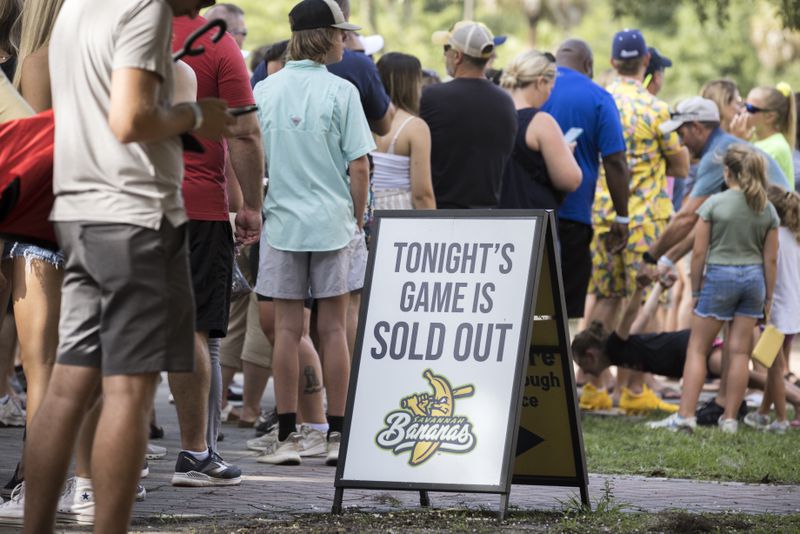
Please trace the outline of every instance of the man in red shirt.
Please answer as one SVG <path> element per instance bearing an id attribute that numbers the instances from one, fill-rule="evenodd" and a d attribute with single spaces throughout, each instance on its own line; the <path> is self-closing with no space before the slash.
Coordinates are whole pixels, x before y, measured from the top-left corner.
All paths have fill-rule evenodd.
<path id="1" fill-rule="evenodd" d="M 186 153 L 184 157 L 185 171 L 183 193 L 189 224 L 190 260 L 196 307 L 195 370 L 193 374 L 169 374 L 170 386 L 176 402 L 183 450 L 179 454 L 171 484 L 190 486 L 234 485 L 241 483 L 241 471 L 235 466 L 225 463 L 216 451 L 216 440 L 219 428 L 220 393 L 219 341 L 227 332 L 234 253 L 234 244 L 230 227 L 225 167 L 227 150 L 245 201 L 236 216 L 237 237 L 243 242 L 260 233 L 264 158 L 259 127 L 255 113 L 240 115 L 227 142 L 200 140 L 204 153 Z M 212 43 L 212 31 L 195 43 L 206 48 L 200 56 L 188 56 L 183 59 L 194 71 L 197 79 L 197 98 L 214 97 L 222 99 L 232 109 L 253 105 L 254 100 L 245 63 L 237 44 L 228 33 L 217 43 Z M 204 18 L 175 17 L 173 21 L 173 50 L 180 49 L 188 35 L 207 22 Z"/>

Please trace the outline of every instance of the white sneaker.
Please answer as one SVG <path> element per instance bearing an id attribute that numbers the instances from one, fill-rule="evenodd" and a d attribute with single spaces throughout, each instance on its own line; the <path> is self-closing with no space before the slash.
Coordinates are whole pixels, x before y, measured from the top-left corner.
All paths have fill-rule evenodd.
<path id="1" fill-rule="evenodd" d="M 24 518 L 24 495 L 25 483 L 21 481 L 14 489 L 9 500 L 0 505 L 0 524 L 9 525 L 22 525 Z"/>
<path id="2" fill-rule="evenodd" d="M 146 497 L 146 490 L 142 484 L 138 484 L 136 489 L 135 500 L 138 502 L 144 501 Z"/>
<path id="3" fill-rule="evenodd" d="M 746 425 L 758 430 L 766 430 L 769 425 L 770 421 L 769 416 L 760 414 L 756 411 L 748 413 L 743 419 L 743 421 Z"/>
<path id="4" fill-rule="evenodd" d="M 300 429 L 300 434 L 302 435 L 300 457 L 318 456 L 326 453 L 326 437 L 324 433 L 305 424 L 301 424 Z"/>
<path id="5" fill-rule="evenodd" d="M 95 504 L 93 490 L 91 484 L 82 483 L 80 486 L 74 477 L 70 477 L 67 481 L 62 495 L 58 503 L 56 518 L 58 522 L 85 525 L 92 525 L 94 522 L 95 510 Z"/>
<path id="6" fill-rule="evenodd" d="M 738 432 L 738 421 L 735 419 L 723 419 L 721 415 L 718 421 L 718 426 L 723 433 L 734 434 Z"/>
<path id="7" fill-rule="evenodd" d="M 5 403 L 0 403 L 0 426 L 5 427 L 24 427 L 26 423 L 26 411 L 17 403 L 16 399 L 9 396 Z"/>
<path id="8" fill-rule="evenodd" d="M 781 421 L 775 420 L 766 428 L 767 432 L 778 434 L 784 434 L 790 429 L 790 424 L 788 420 Z"/>
<path id="9" fill-rule="evenodd" d="M 156 460 L 164 458 L 167 454 L 167 448 L 159 446 L 148 443 L 146 448 L 145 459 L 148 460 Z"/>
<path id="10" fill-rule="evenodd" d="M 647 423 L 647 427 L 651 429 L 664 429 L 676 432 L 678 431 L 693 432 L 696 427 L 696 417 L 683 417 L 676 413 L 674 413 L 664 419 Z"/>
<path id="11" fill-rule="evenodd" d="M 338 458 L 340 446 L 341 436 L 341 432 L 331 432 L 327 442 L 326 465 L 331 466 L 336 466 L 338 463 Z"/>
<path id="12" fill-rule="evenodd" d="M 266 463 L 276 465 L 298 465 L 302 462 L 300 454 L 301 450 L 302 435 L 298 432 L 293 432 L 283 441 L 276 440 L 269 443 L 266 449 L 264 449 L 263 454 L 256 459 L 259 463 Z"/>
<path id="13" fill-rule="evenodd" d="M 272 445 L 270 444 L 278 441 L 278 428 L 276 425 L 271 431 L 265 434 L 260 437 L 248 440 L 246 443 L 247 448 L 251 450 L 262 452 Z"/>

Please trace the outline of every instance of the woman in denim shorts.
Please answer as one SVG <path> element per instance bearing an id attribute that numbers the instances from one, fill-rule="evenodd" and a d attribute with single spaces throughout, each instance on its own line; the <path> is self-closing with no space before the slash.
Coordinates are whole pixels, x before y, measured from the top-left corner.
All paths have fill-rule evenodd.
<path id="1" fill-rule="evenodd" d="M 737 413 L 747 387 L 749 356 L 753 340 L 753 330 L 759 320 L 768 317 L 775 285 L 779 220 L 774 206 L 768 202 L 766 192 L 766 162 L 761 154 L 749 145 L 732 145 L 723 158 L 725 181 L 729 189 L 708 198 L 697 211 L 699 218 L 696 227 L 691 269 L 691 280 L 695 304 L 686 362 L 683 373 L 683 389 L 679 412 L 657 425 L 675 430 L 694 427 L 696 404 L 706 376 L 706 357 L 723 324 L 730 321 L 729 337 L 726 341 L 730 348 L 725 409 L 718 423 L 723 432 L 737 432 Z"/>

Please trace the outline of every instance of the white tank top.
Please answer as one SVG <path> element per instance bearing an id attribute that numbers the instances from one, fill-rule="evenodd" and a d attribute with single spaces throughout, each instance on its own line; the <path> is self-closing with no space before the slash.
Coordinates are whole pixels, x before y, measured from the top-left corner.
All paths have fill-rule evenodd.
<path id="1" fill-rule="evenodd" d="M 376 192 L 391 189 L 399 189 L 410 190 L 410 157 L 402 155 L 395 154 L 395 145 L 400 134 L 406 125 L 416 117 L 411 116 L 407 118 L 400 126 L 393 137 L 388 148 L 388 152 L 372 152 L 371 155 L 373 159 L 374 168 L 373 175 L 373 190 Z"/>

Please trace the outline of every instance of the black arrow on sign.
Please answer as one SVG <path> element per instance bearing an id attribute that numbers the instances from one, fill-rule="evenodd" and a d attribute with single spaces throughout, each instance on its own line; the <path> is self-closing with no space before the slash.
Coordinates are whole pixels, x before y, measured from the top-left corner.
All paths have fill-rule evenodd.
<path id="1" fill-rule="evenodd" d="M 516 455 L 518 457 L 543 442 L 545 439 L 528 430 L 523 427 L 519 427 Z"/>

